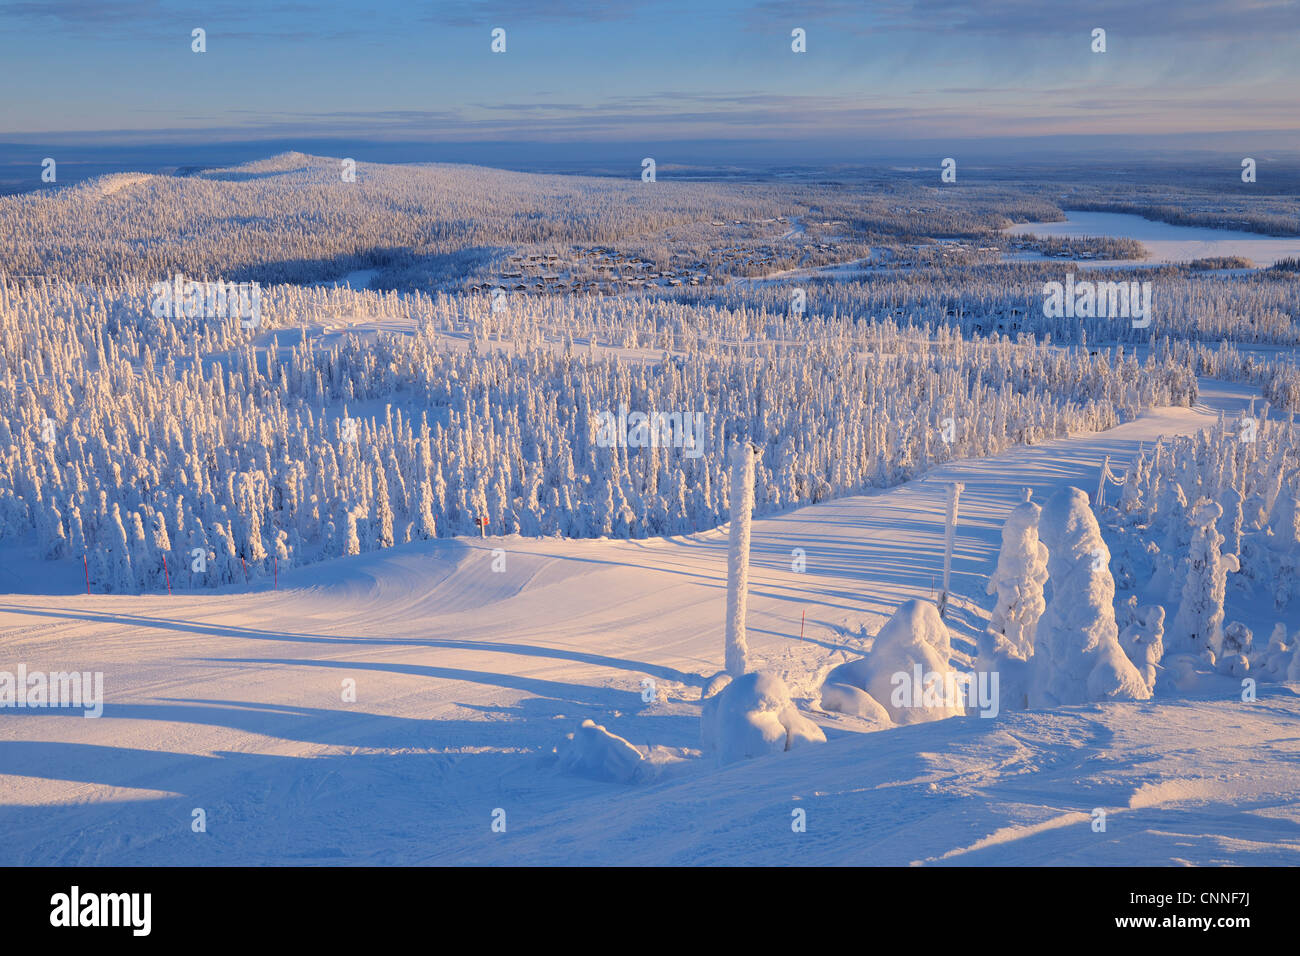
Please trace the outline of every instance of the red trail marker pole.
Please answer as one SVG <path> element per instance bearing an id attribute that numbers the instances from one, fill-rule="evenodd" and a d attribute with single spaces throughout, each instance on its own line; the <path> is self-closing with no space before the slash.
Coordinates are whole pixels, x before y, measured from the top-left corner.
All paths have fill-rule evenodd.
<path id="1" fill-rule="evenodd" d="M 243 566 L 243 570 L 246 582 L 248 584 L 248 575 L 246 563 L 245 559 L 241 555 L 241 565 Z"/>
<path id="2" fill-rule="evenodd" d="M 85 553 L 83 553 L 83 570 L 85 574 L 86 592 L 88 596 L 90 592 L 88 574 L 88 562 Z"/>
<path id="3" fill-rule="evenodd" d="M 801 616 L 801 634 L 800 636 L 802 641 L 804 635 L 804 626 L 806 619 L 806 609 L 804 609 Z"/>
<path id="4" fill-rule="evenodd" d="M 172 594 L 171 590 L 169 574 L 165 554 L 163 560 L 165 576 L 169 596 Z"/>
<path id="5" fill-rule="evenodd" d="M 278 555 L 273 557 L 273 589 L 278 589 Z"/>

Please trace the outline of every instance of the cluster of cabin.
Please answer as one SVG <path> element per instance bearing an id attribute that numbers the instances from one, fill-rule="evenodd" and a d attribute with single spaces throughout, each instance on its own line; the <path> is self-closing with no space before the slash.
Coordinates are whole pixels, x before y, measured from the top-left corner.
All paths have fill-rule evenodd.
<path id="1" fill-rule="evenodd" d="M 1088 250 L 1080 250 L 1077 245 L 1068 243 L 1059 245 L 1044 242 L 1041 238 L 1032 236 L 1011 238 L 1010 243 L 1011 249 L 1036 252 L 1048 258 L 1076 260 L 1090 260 L 1107 258 L 1101 251 Z"/>
<path id="2" fill-rule="evenodd" d="M 734 220 L 715 220 L 711 221 L 711 225 L 718 227 L 723 227 L 728 225 L 737 226 L 744 226 L 756 224 L 763 225 L 777 225 L 784 224 L 788 225 L 790 220 L 784 217 L 765 218 L 752 221 Z"/>
<path id="3" fill-rule="evenodd" d="M 742 273 L 753 267 L 772 264 L 776 259 L 775 251 L 769 247 L 748 247 L 735 246 L 718 250 L 715 254 L 717 261 L 729 271 L 738 271 Z"/>
<path id="4" fill-rule="evenodd" d="M 940 257 L 967 260 L 974 258 L 984 258 L 979 254 L 986 253 L 1000 253 L 1000 249 L 996 246 L 978 246 L 972 243 L 967 243 L 959 241 L 940 241 Z"/>
<path id="5" fill-rule="evenodd" d="M 995 309 L 991 311 L 976 315 L 969 313 L 964 314 L 958 310 L 950 307 L 946 311 L 946 317 L 950 320 L 963 319 L 970 323 L 969 327 L 974 334 L 983 335 L 995 334 L 1011 336 L 1020 333 L 1026 326 L 1026 314 L 1025 309 L 1018 307 Z"/>
<path id="6" fill-rule="evenodd" d="M 469 287 L 471 292 L 489 292 L 497 288 L 520 293 L 613 293 L 647 287 L 714 284 L 722 280 L 709 272 L 707 264 L 702 262 L 662 267 L 635 255 L 603 247 L 578 249 L 567 259 L 552 253 L 533 253 L 510 255 L 497 282 L 480 282 Z"/>
<path id="7" fill-rule="evenodd" d="M 585 247 L 562 253 L 529 251 L 509 255 L 495 278 L 482 279 L 468 286 L 469 292 L 490 293 L 499 288 L 509 293 L 577 293 L 610 294 L 646 288 L 719 285 L 732 275 L 754 275 L 789 264 L 788 251 L 770 242 L 748 243 L 742 241 L 711 248 L 703 260 L 698 253 L 676 251 L 652 261 L 640 255 L 604 246 Z M 839 248 L 836 241 L 788 234 L 784 238 L 794 238 L 797 248 L 816 255 L 820 261 L 835 255 Z M 772 226 L 791 225 L 787 216 L 748 221 L 736 220 L 714 220 L 710 224 L 717 227 L 765 225 Z M 844 220 L 829 220 L 818 225 L 844 225 Z"/>

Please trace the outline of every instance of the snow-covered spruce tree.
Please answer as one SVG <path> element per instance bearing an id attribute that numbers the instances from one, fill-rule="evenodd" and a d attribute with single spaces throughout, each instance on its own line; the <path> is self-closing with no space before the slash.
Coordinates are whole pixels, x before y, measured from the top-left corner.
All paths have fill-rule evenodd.
<path id="1" fill-rule="evenodd" d="M 1134 602 L 1130 619 L 1119 632 L 1118 641 L 1125 654 L 1138 670 L 1147 686 L 1154 692 L 1158 676 L 1158 667 L 1164 651 L 1163 643 L 1164 625 L 1166 613 L 1163 606 L 1153 605 L 1137 608 L 1135 604 L 1136 598 L 1130 598 Z"/>
<path id="2" fill-rule="evenodd" d="M 349 509 L 346 514 L 346 527 L 343 554 L 348 555 L 360 554 L 361 548 L 358 535 L 358 514 L 356 509 Z"/>
<path id="3" fill-rule="evenodd" d="M 1249 492 L 1246 496 L 1243 506 L 1243 516 L 1244 526 L 1247 531 L 1258 531 L 1267 528 L 1269 511 L 1266 494 L 1261 488 L 1261 483 L 1263 476 L 1256 472 L 1248 480 Z"/>
<path id="4" fill-rule="evenodd" d="M 109 536 L 110 560 L 109 589 L 115 593 L 130 593 L 135 590 L 136 583 L 131 564 L 130 549 L 118 502 L 113 502 Z"/>
<path id="5" fill-rule="evenodd" d="M 1252 667 L 1264 680 L 1282 681 L 1287 679 L 1286 675 L 1293 649 L 1288 642 L 1286 626 L 1283 622 L 1275 622 L 1269 641 L 1265 649 L 1257 655 Z"/>
<path id="6" fill-rule="evenodd" d="M 143 527 L 141 516 L 137 510 L 129 512 L 130 530 L 131 563 L 134 583 L 129 590 L 147 590 L 157 587 L 162 576 L 161 567 L 161 557 L 151 552 Z M 158 566 L 154 567 L 155 561 Z"/>
<path id="7" fill-rule="evenodd" d="M 1276 501 L 1270 517 L 1270 529 L 1273 535 L 1269 540 L 1269 549 L 1273 552 L 1275 565 L 1273 597 L 1276 609 L 1283 610 L 1289 605 L 1300 590 L 1300 499 L 1292 495 L 1288 486 L 1284 485 Z"/>
<path id="8" fill-rule="evenodd" d="M 1048 551 L 1048 591 L 1045 611 L 1038 625 L 1030 676 L 1029 706 L 1039 708 L 1111 699 L 1149 699 L 1152 692 L 1119 645 L 1114 605 L 1115 586 L 1107 564 L 1110 557 L 1085 492 L 1069 485 L 1057 491 L 1044 506 L 1038 532 Z"/>
<path id="9" fill-rule="evenodd" d="M 1222 513 L 1217 525 L 1219 532 L 1224 537 L 1223 553 L 1238 555 L 1240 551 L 1243 520 L 1243 498 L 1236 488 L 1229 485 L 1220 494 L 1218 500 Z"/>
<path id="10" fill-rule="evenodd" d="M 1216 502 L 1200 498 L 1192 509 L 1191 518 L 1194 529 L 1188 551 L 1181 600 L 1169 633 L 1167 648 L 1170 653 L 1207 657 L 1207 651 L 1216 656 L 1221 648 L 1227 573 L 1239 570 L 1237 556 L 1221 554 L 1222 537 L 1215 525 L 1223 511 Z"/>
<path id="11" fill-rule="evenodd" d="M 1126 474 L 1118 505 L 1118 509 L 1123 515 L 1132 516 L 1143 509 L 1143 505 L 1141 493 L 1141 476 L 1146 465 L 1144 456 L 1139 456 L 1138 460 L 1132 463 Z"/>
<path id="12" fill-rule="evenodd" d="M 1002 706 L 1007 709 L 1025 709 L 1028 705 L 1029 660 L 1033 655 L 1036 629 L 1045 606 L 1043 595 L 1047 574 L 1048 551 L 1038 538 L 1038 523 L 1042 509 L 1030 500 L 1030 489 L 1025 489 L 1025 500 L 1011 511 L 1002 529 L 1002 543 L 997 566 L 986 588 L 987 593 L 997 595 L 988 628 L 977 638 L 976 673 L 998 673 Z"/>
<path id="13" fill-rule="evenodd" d="M 63 517 L 59 511 L 56 500 L 51 496 L 47 504 L 48 511 L 47 534 L 44 542 L 43 557 L 50 559 L 62 557 L 68 548 L 68 537 L 64 529 Z"/>
<path id="14" fill-rule="evenodd" d="M 1187 520 L 1188 503 L 1180 483 L 1168 476 L 1162 485 L 1162 499 L 1158 508 L 1158 514 L 1166 530 L 1161 546 L 1161 553 L 1168 555 L 1176 555 L 1189 543 L 1189 534 Z"/>
<path id="15" fill-rule="evenodd" d="M 376 487 L 376 516 L 378 547 L 383 548 L 390 548 L 394 545 L 393 514 L 390 502 L 388 482 L 382 464 L 376 461 L 375 465 Z"/>
<path id="16" fill-rule="evenodd" d="M 746 621 L 752 513 L 754 502 L 754 450 L 748 442 L 741 442 L 732 450 L 732 475 L 730 493 L 730 514 L 725 645 L 725 671 L 734 679 L 745 673 L 747 669 Z"/>
<path id="17" fill-rule="evenodd" d="M 1026 495 L 1025 500 L 1012 509 L 1002 528 L 1001 547 L 996 568 L 987 585 L 986 593 L 997 595 L 988 630 L 1005 636 L 1020 656 L 1026 659 L 1032 655 L 1036 628 L 1045 606 L 1043 592 L 1047 577 L 1048 550 L 1039 540 L 1038 525 L 1043 510 Z"/>
<path id="18" fill-rule="evenodd" d="M 1235 621 L 1223 628 L 1220 645 L 1216 657 L 1216 668 L 1219 673 L 1238 678 L 1246 676 L 1251 670 L 1250 656 L 1253 642 L 1253 633 L 1245 624 Z"/>
<path id="19" fill-rule="evenodd" d="M 432 539 L 437 537 L 436 528 L 436 521 L 433 510 L 433 493 L 429 479 L 425 477 L 420 480 L 419 485 L 420 490 L 419 505 L 419 535 L 425 539 Z"/>

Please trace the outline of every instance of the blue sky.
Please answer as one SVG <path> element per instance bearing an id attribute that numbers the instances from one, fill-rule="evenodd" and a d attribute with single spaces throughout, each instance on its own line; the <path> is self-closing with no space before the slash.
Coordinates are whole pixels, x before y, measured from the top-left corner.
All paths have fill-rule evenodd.
<path id="1" fill-rule="evenodd" d="M 980 137 L 1139 137 L 1187 133 L 1230 148 L 1233 137 L 1266 132 L 1275 146 L 1300 149 L 1300 6 L 1295 0 L 1104 2 L 916 0 L 912 2 L 654 2 L 573 0 L 348 3 L 133 0 L 119 4 L 77 0 L 0 0 L 0 57 L 5 93 L 0 102 L 0 140 L 57 141 L 56 133 L 99 142 L 191 142 L 333 136 L 379 140 L 649 143 L 659 140 L 765 140 L 785 143 L 797 153 L 800 142 L 960 141 Z M 791 53 L 790 30 L 806 29 L 808 53 Z M 506 29 L 507 53 L 490 52 L 491 28 Z M 190 30 L 207 30 L 207 53 L 190 52 Z M 1090 51 L 1092 28 L 1107 29 L 1107 53 Z"/>

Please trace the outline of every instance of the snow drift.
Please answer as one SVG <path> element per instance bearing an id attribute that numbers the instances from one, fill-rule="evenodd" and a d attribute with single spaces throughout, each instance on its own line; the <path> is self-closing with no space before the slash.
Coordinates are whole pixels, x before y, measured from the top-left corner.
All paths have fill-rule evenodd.
<path id="1" fill-rule="evenodd" d="M 822 694 L 822 708 L 877 719 L 884 715 L 891 723 L 903 725 L 941 719 L 965 713 L 962 700 L 943 693 L 936 702 L 930 695 L 916 693 L 914 675 L 919 671 L 926 686 L 959 687 L 959 677 L 949 664 L 952 652 L 949 632 L 933 604 L 913 598 L 902 604 L 877 635 L 867 656 L 838 666 L 827 675 Z"/>
<path id="2" fill-rule="evenodd" d="M 562 771 L 607 781 L 628 783 L 640 778 L 644 758 L 640 751 L 625 739 L 610 732 L 590 719 L 585 719 L 576 733 L 568 734 L 556 751 L 559 758 L 559 766 Z"/>
<path id="3" fill-rule="evenodd" d="M 705 750 L 716 754 L 721 763 L 729 763 L 746 758 L 789 750 L 808 743 L 825 742 L 825 735 L 815 723 L 798 713 L 784 682 L 779 676 L 766 672 L 751 672 L 736 678 L 717 695 L 706 700 L 702 705 L 701 738 Z"/>

